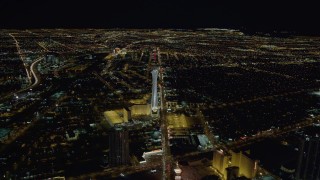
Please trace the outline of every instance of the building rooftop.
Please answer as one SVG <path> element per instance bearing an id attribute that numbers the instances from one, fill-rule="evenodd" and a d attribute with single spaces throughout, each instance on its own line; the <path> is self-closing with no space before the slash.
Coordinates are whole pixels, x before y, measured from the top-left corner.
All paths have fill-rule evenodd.
<path id="1" fill-rule="evenodd" d="M 113 126 L 116 124 L 124 123 L 125 122 L 123 118 L 121 118 L 119 114 L 115 111 L 105 111 L 104 114 L 104 116 L 110 125 Z"/>

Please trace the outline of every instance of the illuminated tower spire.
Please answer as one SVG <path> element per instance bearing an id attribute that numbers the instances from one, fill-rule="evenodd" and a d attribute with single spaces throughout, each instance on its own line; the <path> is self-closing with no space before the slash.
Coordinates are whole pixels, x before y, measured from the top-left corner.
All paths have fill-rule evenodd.
<path id="1" fill-rule="evenodd" d="M 152 93 L 151 104 L 151 108 L 152 112 L 157 112 L 158 108 L 158 102 L 157 87 L 158 70 L 159 69 L 153 69 L 151 73 L 152 75 Z"/>

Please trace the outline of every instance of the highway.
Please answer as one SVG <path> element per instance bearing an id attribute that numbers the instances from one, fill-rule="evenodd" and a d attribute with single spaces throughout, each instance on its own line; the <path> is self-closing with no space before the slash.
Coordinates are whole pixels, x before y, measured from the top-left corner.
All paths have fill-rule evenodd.
<path id="1" fill-rule="evenodd" d="M 39 82 L 39 78 L 41 77 L 36 74 L 37 70 L 38 69 L 34 69 L 38 66 L 36 66 L 40 61 L 44 59 L 44 57 L 40 57 L 34 61 L 31 65 L 30 67 L 30 71 L 33 76 L 34 80 L 34 83 L 28 88 L 32 88 L 36 86 Z"/>
<path id="2" fill-rule="evenodd" d="M 31 65 L 30 67 L 30 71 L 32 75 L 35 80 L 35 82 L 27 87 L 24 88 L 14 92 L 12 92 L 8 94 L 7 95 L 0 98 L 0 102 L 6 100 L 6 99 L 11 97 L 15 94 L 20 93 L 24 91 L 28 91 L 32 88 L 36 87 L 39 83 L 40 81 L 40 77 L 38 73 L 37 75 L 36 64 L 38 64 L 42 59 L 43 61 L 44 57 L 40 57 L 34 61 Z"/>
<path id="3" fill-rule="evenodd" d="M 12 95 L 23 92 L 24 91 L 31 89 L 29 88 L 34 88 L 39 82 L 39 75 L 37 75 L 37 72 L 35 68 L 36 68 L 36 64 L 40 62 L 40 61 L 45 58 L 42 56 L 35 60 L 31 65 L 29 69 L 28 68 L 28 67 L 24 61 L 23 53 L 22 53 L 20 48 L 19 43 L 13 34 L 9 33 L 10 36 L 14 39 L 16 47 L 17 47 L 17 51 L 21 60 L 22 61 L 27 74 L 28 79 L 30 83 L 31 84 L 27 87 L 23 89 L 21 89 L 15 92 L 12 92 L 2 97 L 1 97 L 0 101 L 3 101 L 8 98 L 12 97 Z M 35 80 L 35 81 L 32 85 L 32 76 Z"/>
<path id="4" fill-rule="evenodd" d="M 144 171 L 151 169 L 156 169 L 156 168 L 161 166 L 161 162 L 159 161 L 156 162 L 142 164 L 135 166 L 120 166 L 97 171 L 95 172 L 88 173 L 73 177 L 68 177 L 66 178 L 72 180 L 83 179 L 100 178 L 104 177 L 105 178 L 109 176 L 114 177 L 112 178 L 119 177 L 121 173 L 125 175 L 125 176 L 136 173 Z"/>
<path id="5" fill-rule="evenodd" d="M 28 91 L 32 88 L 36 87 L 39 83 L 40 81 L 40 77 L 36 68 L 38 66 L 36 66 L 40 61 L 44 59 L 44 57 L 40 57 L 34 61 L 31 65 L 30 67 L 30 71 L 33 76 L 34 80 L 34 83 L 27 87 L 16 92 L 11 93 L 5 97 L 4 98 L 12 96 L 15 93 L 20 93 L 24 91 Z M 24 134 L 38 119 L 37 118 L 33 118 L 35 119 L 31 120 L 31 123 L 19 129 L 20 130 L 14 133 L 16 134 L 14 134 L 3 143 L 8 144 L 9 144 L 13 142 L 16 139 Z"/>
<path id="6" fill-rule="evenodd" d="M 163 177 L 161 177 L 165 180 L 171 179 L 172 171 L 173 158 L 172 157 L 170 148 L 169 143 L 168 124 L 167 120 L 166 115 L 167 110 L 165 104 L 166 104 L 164 94 L 164 92 L 163 71 L 161 67 L 161 63 L 160 54 L 158 51 L 158 63 L 160 64 L 159 73 L 159 85 L 160 91 L 159 89 L 160 99 L 160 118 L 161 124 L 162 142 L 162 146 L 163 154 L 162 158 L 163 168 Z"/>
<path id="7" fill-rule="evenodd" d="M 166 116 L 166 110 L 163 105 L 164 97 L 163 93 L 159 93 L 161 94 L 161 106 L 162 106 L 160 110 L 161 131 L 162 135 L 162 143 L 163 155 L 162 159 L 163 163 L 163 180 L 170 179 L 171 175 L 172 165 L 172 158 L 169 144 L 168 131 Z M 163 91 L 163 88 L 160 88 L 160 91 Z"/>
<path id="8" fill-rule="evenodd" d="M 30 83 L 31 83 L 31 78 L 30 74 L 28 70 L 28 68 L 24 60 L 25 59 L 22 52 L 21 53 L 21 49 L 19 43 L 16 38 L 12 33 L 9 33 L 9 36 L 11 36 L 15 42 L 15 43 L 17 50 L 19 56 L 21 60 L 22 61 L 26 71 L 26 73 Z"/>
<path id="9" fill-rule="evenodd" d="M 319 123 L 320 121 L 320 115 L 312 118 L 306 118 L 302 121 L 294 124 L 283 127 L 278 129 L 278 128 L 267 130 L 257 134 L 257 135 L 249 137 L 243 140 L 239 140 L 224 144 L 220 143 L 215 145 L 213 146 L 217 149 L 222 149 L 227 150 L 238 149 L 249 145 L 255 143 L 259 142 L 267 138 L 274 138 L 292 132 L 297 131 L 303 128 L 314 125 L 312 124 L 315 123 Z M 213 149 L 208 149 L 204 151 L 197 151 L 188 153 L 183 155 L 175 156 L 174 160 L 182 160 L 185 158 L 193 156 L 197 156 L 205 153 L 212 152 L 213 152 Z"/>
<path id="10" fill-rule="evenodd" d="M 276 128 L 264 131 L 259 133 L 254 136 L 248 137 L 246 139 L 242 140 L 241 139 L 227 144 L 225 146 L 229 149 L 236 149 L 255 143 L 260 141 L 266 138 L 275 137 L 276 137 L 292 132 L 297 131 L 303 128 L 314 125 L 312 124 L 320 121 L 320 115 L 313 118 L 305 118 L 303 121 L 280 128 Z"/>
<path id="11" fill-rule="evenodd" d="M 283 127 L 278 129 L 278 128 L 273 129 L 264 131 L 254 136 L 248 137 L 247 138 L 243 140 L 239 140 L 224 144 L 219 144 L 215 146 L 218 149 L 222 149 L 226 150 L 237 149 L 247 146 L 251 144 L 259 142 L 267 138 L 274 138 L 292 132 L 297 131 L 303 128 L 314 125 L 312 124 L 315 123 L 319 123 L 320 121 L 320 115 L 313 118 L 306 118 L 302 121 L 294 124 Z M 175 157 L 176 160 L 180 160 L 184 158 L 192 156 L 196 156 L 207 152 L 214 151 L 210 149 L 207 150 L 202 152 L 197 151 L 189 153 L 179 156 Z"/>

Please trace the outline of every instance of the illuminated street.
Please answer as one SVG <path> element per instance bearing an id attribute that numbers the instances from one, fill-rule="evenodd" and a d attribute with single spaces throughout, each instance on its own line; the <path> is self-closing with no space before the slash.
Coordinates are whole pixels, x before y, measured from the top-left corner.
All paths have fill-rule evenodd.
<path id="1" fill-rule="evenodd" d="M 316 174 L 303 174 L 307 162 L 317 163 L 317 148 L 312 148 L 307 152 L 308 147 L 316 147 L 319 138 L 320 110 L 319 38 L 310 36 L 273 37 L 265 35 L 252 35 L 239 30 L 227 29 L 197 29 L 193 30 L 157 29 L 34 29 L 21 30 L 6 29 L 0 31 L 0 40 L 2 68 L 0 107 L 0 175 L 6 179 L 52 179 L 56 178 L 75 179 L 184 179 L 219 179 L 224 180 L 233 175 L 234 180 L 241 178 L 254 179 L 269 177 L 277 179 L 299 176 L 314 178 Z M 278 153 L 280 157 L 276 159 L 273 155 Z"/>

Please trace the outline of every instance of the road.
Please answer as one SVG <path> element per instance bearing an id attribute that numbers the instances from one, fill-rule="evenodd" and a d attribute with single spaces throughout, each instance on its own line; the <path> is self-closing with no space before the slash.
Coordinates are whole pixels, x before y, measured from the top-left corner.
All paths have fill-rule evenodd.
<path id="1" fill-rule="evenodd" d="M 73 177 L 67 177 L 67 179 L 73 180 L 73 179 L 77 180 L 78 179 L 88 179 L 95 178 L 93 179 L 100 177 L 100 178 L 104 177 L 105 178 L 109 176 L 114 177 L 112 178 L 119 177 L 120 175 L 120 173 L 122 173 L 126 176 L 132 174 L 144 171 L 151 169 L 154 169 L 162 165 L 160 161 L 157 162 L 148 163 L 144 164 L 141 164 L 137 166 L 120 166 L 112 168 L 108 168 L 103 170 L 100 170 L 96 172 L 88 173 L 81 175 Z"/>
<path id="2" fill-rule="evenodd" d="M 43 43 L 39 42 L 38 41 L 38 45 L 46 51 L 44 52 L 50 52 L 50 50 L 45 47 Z"/>
<path id="3" fill-rule="evenodd" d="M 40 57 L 34 61 L 31 65 L 30 67 L 30 71 L 33 76 L 34 80 L 34 83 L 26 88 L 20 90 L 16 92 L 12 93 L 6 96 L 8 96 L 8 97 L 13 95 L 15 93 L 20 93 L 24 91 L 29 91 L 30 88 L 35 88 L 40 82 L 40 76 L 36 68 L 38 66 L 36 66 L 40 61 L 44 59 L 44 57 Z M 6 144 L 10 144 L 16 140 L 18 138 L 25 134 L 26 131 L 35 124 L 38 119 L 35 116 L 31 121 L 31 123 L 26 125 L 22 127 L 7 139 L 4 143 Z"/>
<path id="4" fill-rule="evenodd" d="M 199 118 L 202 125 L 203 126 L 205 135 L 207 136 L 214 148 L 215 147 L 217 146 L 219 142 L 216 141 L 213 134 L 211 129 L 209 127 L 208 122 L 203 115 L 203 114 L 199 108 L 197 108 L 197 115 Z"/>
<path id="5" fill-rule="evenodd" d="M 17 50 L 19 56 L 25 68 L 27 76 L 29 80 L 29 81 L 31 85 L 31 78 L 30 74 L 28 70 L 28 66 L 26 64 L 24 60 L 25 59 L 23 53 L 22 54 L 21 49 L 19 43 L 16 38 L 12 33 L 9 33 L 9 36 L 11 36 L 15 42 L 15 43 Z"/>
<path id="6" fill-rule="evenodd" d="M 37 72 L 38 72 L 36 68 L 38 66 L 36 66 L 40 61 L 44 59 L 44 57 L 40 57 L 32 63 L 30 67 L 30 71 L 33 76 L 34 79 L 34 83 L 28 88 L 32 88 L 38 85 L 40 76 L 39 77 L 39 73 L 37 76 Z"/>
<path id="7" fill-rule="evenodd" d="M 147 82 L 149 83 L 152 82 L 149 77 L 148 79 L 147 77 L 140 74 L 133 70 L 128 70 L 128 72 L 133 74 L 137 76 L 142 79 L 143 79 Z"/>
<path id="8" fill-rule="evenodd" d="M 102 78 L 104 77 L 102 77 L 96 72 L 91 73 L 100 80 L 103 84 L 107 86 L 110 90 L 115 91 L 115 89 L 104 79 Z"/>
<path id="9" fill-rule="evenodd" d="M 247 139 L 234 141 L 226 144 L 217 144 L 216 147 L 218 149 L 226 149 L 224 150 L 238 149 L 263 140 L 267 138 L 272 138 L 276 137 L 292 132 L 299 130 L 306 127 L 311 126 L 315 123 L 319 123 L 320 121 L 320 115 L 318 116 L 313 117 L 315 118 L 306 118 L 302 121 L 294 124 L 283 127 L 278 129 L 278 128 L 273 129 L 261 132 L 256 135 L 251 137 L 249 137 L 245 138 Z M 208 149 L 204 151 L 198 151 L 192 152 L 182 155 L 176 156 L 174 159 L 178 161 L 193 156 L 198 156 L 209 152 L 213 152 L 213 150 L 212 149 Z"/>
<path id="10" fill-rule="evenodd" d="M 171 153 L 169 145 L 168 130 L 166 116 L 166 110 L 163 105 L 163 102 L 164 96 L 162 92 L 160 97 L 161 99 L 161 106 L 162 106 L 160 110 L 161 131 L 162 135 L 162 143 L 163 155 L 162 159 L 163 163 L 163 180 L 170 179 L 171 175 L 171 162 L 172 160 Z M 160 88 L 160 91 L 163 91 L 162 88 Z"/>
<path id="11" fill-rule="evenodd" d="M 274 75 L 280 76 L 284 77 L 288 79 L 295 79 L 297 78 L 286 74 L 278 73 L 270 71 L 260 69 L 253 67 L 248 67 L 238 66 L 241 68 L 250 72 L 252 72 L 252 70 L 256 72 L 260 72 L 269 74 Z"/>
<path id="12" fill-rule="evenodd" d="M 320 121 L 320 115 L 313 118 L 306 118 L 302 121 L 294 124 L 289 125 L 284 127 L 272 129 L 261 132 L 254 136 L 248 137 L 246 139 L 242 140 L 241 139 L 237 141 L 236 141 L 226 144 L 226 147 L 229 149 L 236 149 L 255 143 L 260 141 L 266 138 L 272 137 L 276 137 L 292 132 L 297 131 L 303 128 L 314 125 L 312 124 Z"/>
<path id="13" fill-rule="evenodd" d="M 3 142 L 5 144 L 9 144 L 13 143 L 16 139 L 24 135 L 30 129 L 39 121 L 39 118 L 37 116 L 33 116 L 30 120 L 30 123 L 27 124 L 20 127 L 15 133 L 10 135 L 8 139 Z M 64 96 L 58 99 L 58 100 L 54 102 L 49 106 L 43 110 L 42 114 L 45 114 L 45 112 L 52 112 L 53 110 L 56 106 L 56 104 L 58 104 L 67 98 L 68 97 Z M 54 92 L 56 91 L 51 91 Z"/>
<path id="14" fill-rule="evenodd" d="M 318 87 L 316 88 L 309 88 L 297 90 L 295 91 L 285 92 L 277 94 L 270 95 L 258 97 L 255 97 L 248 99 L 239 100 L 231 102 L 221 103 L 217 104 L 211 103 L 204 103 L 201 105 L 198 106 L 202 109 L 209 107 L 211 108 L 209 109 L 222 108 L 226 108 L 228 107 L 240 105 L 248 103 L 259 102 L 263 102 L 273 100 L 277 98 L 291 96 L 299 94 L 311 92 L 320 90 L 319 89 Z"/>
<path id="15" fill-rule="evenodd" d="M 14 92 L 12 92 L 0 98 L 0 102 L 5 100 L 11 97 L 15 94 L 22 93 L 20 92 L 28 91 L 32 88 L 36 87 L 39 84 L 40 80 L 40 75 L 38 73 L 37 69 L 34 68 L 38 67 L 35 65 L 38 64 L 42 59 L 43 61 L 44 57 L 40 57 L 34 61 L 31 65 L 30 67 L 30 71 L 32 75 L 35 80 L 35 82 L 29 86 Z"/>
<path id="16" fill-rule="evenodd" d="M 37 74 L 37 70 L 34 68 L 38 67 L 35 65 L 40 62 L 40 61 L 45 58 L 42 56 L 38 58 L 31 64 L 30 69 L 26 64 L 24 60 L 23 54 L 21 51 L 19 44 L 17 40 L 13 34 L 9 33 L 10 36 L 14 39 L 17 49 L 19 55 L 21 60 L 22 61 L 27 74 L 28 79 L 31 85 L 23 89 L 21 89 L 15 92 L 12 92 L 0 98 L 0 102 L 6 100 L 6 99 L 11 97 L 15 94 L 20 93 L 24 91 L 31 89 L 29 88 L 34 88 L 39 82 L 39 75 Z M 32 76 L 35 80 L 35 81 L 32 85 Z"/>
<path id="17" fill-rule="evenodd" d="M 159 90 L 160 96 L 160 104 L 161 102 L 160 109 L 160 116 L 161 126 L 162 140 L 163 158 L 162 156 L 163 166 L 163 178 L 164 180 L 171 179 L 173 160 L 169 144 L 168 124 L 166 116 L 167 111 L 166 107 L 166 103 L 164 95 L 164 88 L 163 75 L 163 71 L 161 67 L 161 60 L 162 59 L 158 58 L 159 62 L 160 66 L 159 71 L 159 82 L 160 92 Z M 158 52 L 158 57 L 159 57 L 160 52 L 159 54 Z"/>

